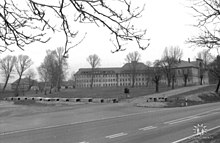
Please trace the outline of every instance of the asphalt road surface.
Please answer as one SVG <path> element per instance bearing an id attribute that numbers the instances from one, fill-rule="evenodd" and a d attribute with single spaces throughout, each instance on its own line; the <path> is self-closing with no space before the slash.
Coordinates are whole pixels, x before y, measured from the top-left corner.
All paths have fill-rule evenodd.
<path id="1" fill-rule="evenodd" d="M 108 118 L 84 122 L 76 122 L 59 125 L 47 126 L 29 129 L 25 129 L 6 132 L 0 132 L 0 143 L 178 143 L 181 139 L 185 138 L 194 134 L 194 126 L 204 124 L 208 130 L 209 129 L 220 126 L 220 103 L 213 103 L 215 104 L 210 104 L 187 107 L 177 108 L 169 108 L 158 110 L 154 110 L 146 112 L 142 112 L 129 114 Z M 59 115 L 65 117 L 65 114 Z"/>

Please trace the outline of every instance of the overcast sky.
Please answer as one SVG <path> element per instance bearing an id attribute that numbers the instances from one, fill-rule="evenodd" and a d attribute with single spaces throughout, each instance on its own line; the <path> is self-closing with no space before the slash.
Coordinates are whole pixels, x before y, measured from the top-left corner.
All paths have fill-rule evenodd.
<path id="1" fill-rule="evenodd" d="M 147 35 L 151 40 L 150 45 L 147 49 L 143 51 L 138 49 L 137 45 L 131 44 L 126 45 L 126 51 L 119 52 L 115 53 L 110 52 L 115 49 L 109 40 L 109 36 L 103 28 L 99 27 L 99 28 L 94 25 L 88 24 L 82 26 L 84 27 L 79 27 L 81 32 L 87 32 L 87 35 L 84 41 L 77 47 L 76 47 L 69 52 L 69 57 L 68 61 L 69 65 L 69 71 L 76 71 L 80 68 L 86 68 L 91 67 L 86 60 L 87 57 L 92 54 L 96 54 L 100 57 L 101 61 L 101 67 L 121 67 L 125 63 L 125 59 L 126 55 L 130 52 L 137 51 L 141 54 L 141 61 L 145 63 L 147 61 L 153 61 L 160 58 L 165 47 L 174 46 L 178 46 L 183 49 L 184 52 L 183 59 L 186 60 L 189 58 L 193 59 L 196 55 L 197 52 L 202 49 L 196 48 L 189 48 L 190 46 L 185 43 L 186 40 L 197 33 L 196 29 L 192 25 L 196 22 L 190 13 L 190 9 L 186 7 L 186 0 L 145 0 L 146 7 L 142 17 L 136 25 L 147 28 Z M 52 40 L 45 44 L 40 43 L 36 43 L 26 46 L 24 51 L 17 49 L 13 53 L 7 52 L 3 53 L 0 57 L 10 54 L 12 55 L 25 54 L 29 55 L 34 62 L 33 68 L 39 66 L 43 60 L 46 54 L 46 49 L 54 49 L 58 47 L 62 47 L 64 44 L 64 38 L 59 35 L 54 35 Z"/>

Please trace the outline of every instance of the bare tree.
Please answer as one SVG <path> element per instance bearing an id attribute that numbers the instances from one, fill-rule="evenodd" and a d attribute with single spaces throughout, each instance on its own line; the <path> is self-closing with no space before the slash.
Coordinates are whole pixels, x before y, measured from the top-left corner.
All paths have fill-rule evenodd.
<path id="1" fill-rule="evenodd" d="M 70 83 L 74 89 L 75 87 L 75 71 L 72 71 L 69 79 L 68 82 L 70 82 Z"/>
<path id="2" fill-rule="evenodd" d="M 161 66 L 160 60 L 155 60 L 153 64 L 152 79 L 152 80 L 155 84 L 155 92 L 159 92 L 159 85 L 160 81 L 162 78 L 162 74 L 163 74 Z"/>
<path id="3" fill-rule="evenodd" d="M 151 79 L 151 74 L 152 70 L 151 72 L 153 63 L 150 61 L 146 61 L 146 67 L 147 65 L 146 73 L 147 77 L 146 78 L 146 84 L 147 88 Z"/>
<path id="4" fill-rule="evenodd" d="M 99 57 L 97 56 L 99 55 L 94 54 L 92 55 L 91 55 L 87 58 L 87 62 L 91 65 L 91 81 L 90 85 L 91 89 L 93 86 L 95 71 L 95 69 L 100 65 L 100 61 L 101 61 Z"/>
<path id="5" fill-rule="evenodd" d="M 75 71 L 72 71 L 71 73 L 70 80 L 75 81 Z"/>
<path id="6" fill-rule="evenodd" d="M 200 32 L 201 31 L 198 35 L 193 36 L 192 38 L 187 41 L 190 43 L 191 43 L 196 46 L 209 48 L 210 49 L 217 49 L 217 53 L 220 45 L 220 35 L 219 31 L 220 27 L 219 23 L 220 21 L 220 8 L 219 10 L 220 1 L 214 0 L 191 0 L 192 4 L 191 8 L 195 11 L 194 17 L 197 19 L 197 23 L 195 26 L 200 28 Z M 217 68 L 213 66 L 218 66 L 218 57 L 220 56 L 217 56 L 217 57 L 211 64 L 212 69 L 210 69 L 210 72 L 214 74 L 212 75 L 215 75 L 216 79 L 219 80 L 218 73 L 217 75 L 218 68 Z M 216 91 L 218 91 L 220 81 L 218 82 Z"/>
<path id="7" fill-rule="evenodd" d="M 187 40 L 194 45 L 201 47 L 205 47 L 210 49 L 217 48 L 220 46 L 219 21 L 220 23 L 220 8 L 219 10 L 220 1 L 214 0 L 191 0 L 192 3 L 190 7 L 193 9 L 195 13 L 194 16 L 197 20 L 198 22 L 195 26 L 200 28 L 200 33 L 201 34 L 193 36 L 191 39 Z"/>
<path id="8" fill-rule="evenodd" d="M 31 88 L 34 84 L 34 78 L 36 77 L 36 73 L 35 73 L 34 69 L 30 68 L 32 69 L 28 69 L 26 73 L 25 71 L 25 74 L 28 79 L 29 85 L 28 90 L 32 89 Z"/>
<path id="9" fill-rule="evenodd" d="M 67 0 L 51 1 L 29 0 L 25 1 L 15 0 L 3 0 L 0 4 L 0 51 L 8 50 L 13 51 L 8 46 L 16 44 L 21 50 L 27 44 L 37 41 L 45 43 L 50 39 L 50 31 L 57 33 L 61 33 L 65 36 L 64 51 L 64 56 L 67 56 L 68 51 L 82 42 L 83 39 L 75 43 L 73 42 L 79 32 L 76 28 L 75 24 L 89 23 L 93 23 L 98 26 L 102 26 L 107 29 L 112 36 L 112 41 L 116 48 L 115 52 L 116 51 L 124 50 L 121 46 L 127 41 L 135 41 L 140 49 L 145 49 L 149 45 L 148 41 L 146 46 L 143 45 L 142 41 L 145 40 L 149 41 L 149 39 L 143 39 L 147 29 L 139 29 L 135 28 L 134 24 L 134 20 L 140 17 L 144 9 L 144 7 L 135 6 L 126 0 L 105 1 L 101 0 Z"/>
<path id="10" fill-rule="evenodd" d="M 13 73 L 14 66 L 16 62 L 16 58 L 15 56 L 11 56 L 9 55 L 0 60 L 0 69 L 3 71 L 1 72 L 3 76 L 1 77 L 4 77 L 5 82 L 2 90 L 4 92 L 9 80 L 11 76 L 12 71 Z"/>
<path id="11" fill-rule="evenodd" d="M 43 62 L 38 69 L 38 71 L 41 77 L 45 82 L 46 83 L 46 81 L 49 82 L 50 89 L 49 93 L 52 93 L 52 88 L 56 87 L 56 88 L 59 92 L 60 86 L 61 88 L 61 83 L 65 77 L 66 74 L 65 73 L 67 70 L 67 59 L 63 57 L 64 48 L 63 48 L 60 47 L 55 50 L 48 50 L 46 51 L 46 55 Z M 45 89 L 47 85 L 45 84 Z"/>
<path id="12" fill-rule="evenodd" d="M 173 69 L 178 62 L 180 58 L 181 60 L 183 53 L 183 52 L 179 47 L 175 46 L 172 46 L 168 48 L 166 47 L 163 53 L 162 58 L 160 62 L 162 68 L 167 78 L 168 87 L 170 87 L 172 81 L 172 90 L 174 87 L 174 83 L 176 75 L 175 74 L 175 70 Z"/>
<path id="13" fill-rule="evenodd" d="M 137 68 L 138 62 L 139 62 L 141 57 L 140 52 L 139 54 L 136 50 L 135 52 L 130 53 L 126 56 L 125 60 L 127 63 L 131 63 L 129 65 L 130 70 L 129 68 L 131 76 L 131 82 L 132 82 L 131 86 L 134 87 L 135 83 L 135 80 L 137 72 Z"/>
<path id="14" fill-rule="evenodd" d="M 218 79 L 218 81 L 215 92 L 218 93 L 220 85 L 220 56 L 218 55 L 214 61 L 209 64 L 209 70 L 212 75 L 217 79 Z"/>
<path id="15" fill-rule="evenodd" d="M 213 55 L 208 51 L 210 50 L 203 50 L 197 53 L 197 57 L 198 59 L 202 59 L 204 64 L 204 68 L 206 68 L 207 69 L 209 64 L 215 59 Z"/>
<path id="16" fill-rule="evenodd" d="M 182 73 L 184 84 L 184 86 L 187 86 L 188 78 L 189 80 L 190 70 L 186 68 L 184 68 L 183 70 L 182 68 Z"/>
<path id="17" fill-rule="evenodd" d="M 199 64 L 199 69 L 200 85 L 204 84 L 203 83 L 203 79 L 205 75 L 208 71 L 208 65 L 212 62 L 214 58 L 213 57 L 209 52 L 209 50 L 204 50 L 202 51 L 197 53 L 197 57 L 198 61 L 200 58 L 201 62 Z"/>
<path id="18" fill-rule="evenodd" d="M 55 51 L 47 50 L 46 53 L 46 55 L 44 59 L 43 63 L 41 63 L 41 64 L 38 70 L 39 70 L 40 76 L 42 76 L 42 79 L 43 77 L 45 82 L 44 89 L 46 95 L 47 90 L 47 86 L 51 87 L 50 88 L 49 94 L 50 93 L 52 93 L 52 88 L 55 86 L 56 82 L 56 78 L 57 78 L 56 74 L 57 70 L 56 72 L 56 66 L 54 54 L 51 53 Z M 46 81 L 48 81 L 49 85 L 48 86 Z"/>
<path id="19" fill-rule="evenodd" d="M 44 84 L 44 87 L 40 85 L 39 86 L 39 87 L 41 91 L 42 93 L 44 89 L 44 93 L 46 96 L 46 89 L 47 83 L 49 80 L 49 73 L 47 72 L 47 68 L 46 68 L 44 63 L 40 63 L 42 64 L 37 68 L 39 76 L 42 82 L 43 80 Z"/>
<path id="20" fill-rule="evenodd" d="M 218 55 L 214 61 L 209 64 L 209 70 L 210 72 L 218 81 L 215 92 L 218 93 L 220 85 L 220 56 Z"/>
<path id="21" fill-rule="evenodd" d="M 17 58 L 17 63 L 16 61 L 15 67 L 19 77 L 18 80 L 17 84 L 16 82 L 16 86 L 15 93 L 17 97 L 19 93 L 18 92 L 19 87 L 21 79 L 23 75 L 23 74 L 33 63 L 29 56 L 25 55 L 19 55 Z"/>
<path id="22" fill-rule="evenodd" d="M 56 86 L 59 92 L 61 85 L 61 83 L 64 79 L 66 74 L 65 74 L 67 70 L 67 66 L 68 66 L 66 58 L 63 57 L 63 55 L 65 51 L 64 51 L 65 49 L 61 47 L 59 47 L 55 50 L 57 51 L 55 53 L 54 51 L 56 63 L 57 74 L 56 78 L 57 76 L 57 79 Z"/>

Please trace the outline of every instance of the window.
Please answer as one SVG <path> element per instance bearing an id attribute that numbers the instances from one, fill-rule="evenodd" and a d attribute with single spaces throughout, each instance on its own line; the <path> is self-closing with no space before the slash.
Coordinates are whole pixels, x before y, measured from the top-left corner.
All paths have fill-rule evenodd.
<path id="1" fill-rule="evenodd" d="M 178 75 L 182 74 L 181 73 L 180 69 L 179 71 L 178 69 Z"/>

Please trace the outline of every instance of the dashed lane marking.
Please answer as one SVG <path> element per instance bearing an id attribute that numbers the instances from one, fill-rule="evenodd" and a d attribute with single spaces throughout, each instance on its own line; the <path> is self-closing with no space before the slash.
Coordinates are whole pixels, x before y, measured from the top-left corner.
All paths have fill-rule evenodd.
<path id="1" fill-rule="evenodd" d="M 121 132 L 121 133 L 110 135 L 105 137 L 110 139 L 123 136 L 127 135 L 127 133 Z"/>
<path id="2" fill-rule="evenodd" d="M 0 136 L 13 134 L 25 132 L 34 131 L 43 129 L 47 129 L 60 127 L 70 125 L 82 124 L 92 122 L 101 121 L 105 120 L 114 119 L 126 117 L 139 115 L 148 113 L 157 112 L 172 110 L 173 109 L 163 109 L 159 110 L 151 110 L 144 112 L 134 113 L 122 115 L 118 116 L 108 117 L 97 119 L 85 121 L 73 122 L 74 123 L 60 124 L 51 126 L 37 127 L 38 128 L 25 129 L 10 131 L 4 132 L 0 132 Z"/>
<path id="3" fill-rule="evenodd" d="M 165 124 L 174 124 L 178 123 L 183 122 L 194 119 L 199 118 L 199 116 L 194 116 L 190 117 L 184 118 L 179 119 L 166 122 L 163 123 Z"/>
<path id="4" fill-rule="evenodd" d="M 216 108 L 216 109 L 211 110 L 196 114 L 192 116 L 185 117 L 173 120 L 165 122 L 163 123 L 166 124 L 173 124 L 186 121 L 191 120 L 196 118 L 200 118 L 206 116 L 216 114 L 218 114 L 218 112 L 216 113 L 213 111 L 217 111 L 220 110 L 220 108 Z M 210 113 L 213 112 L 214 112 L 215 113 Z"/>
<path id="5" fill-rule="evenodd" d="M 138 130 L 143 130 L 144 131 L 154 129 L 158 127 L 152 126 L 146 126 L 148 127 L 141 128 Z"/>

